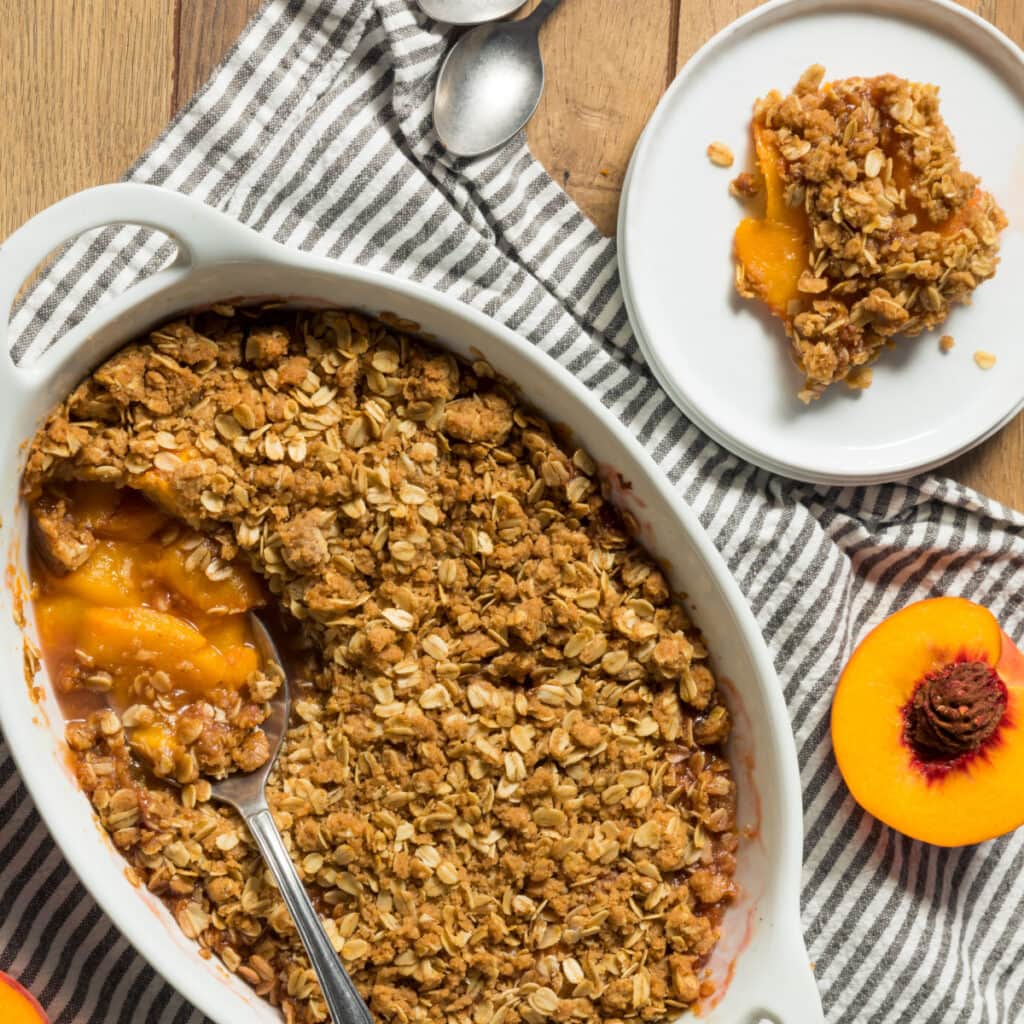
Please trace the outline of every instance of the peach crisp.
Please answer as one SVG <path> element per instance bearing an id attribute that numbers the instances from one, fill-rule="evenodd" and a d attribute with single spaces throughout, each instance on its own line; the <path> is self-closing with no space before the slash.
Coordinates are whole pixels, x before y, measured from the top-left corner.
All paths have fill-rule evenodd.
<path id="1" fill-rule="evenodd" d="M 791 94 L 770 93 L 755 104 L 752 126 L 758 174 L 742 173 L 731 185 L 734 196 L 748 197 L 763 193 L 763 213 L 744 219 L 735 232 L 736 288 L 743 297 L 760 299 L 784 324 L 794 360 L 805 378 L 799 397 L 808 403 L 838 380 L 858 389 L 870 383 L 869 365 L 896 335 L 912 336 L 943 323 L 955 303 L 968 303 L 975 288 L 996 273 L 999 233 L 1008 223 L 996 200 L 980 187 L 979 179 L 961 168 L 951 133 L 939 113 L 938 88 L 889 75 L 822 83 L 824 69 L 817 64 L 806 71 Z"/>
<path id="2" fill-rule="evenodd" d="M 39 568 L 39 611 L 57 685 L 107 704 L 79 717 L 68 733 L 79 782 L 138 879 L 166 902 L 184 933 L 277 1007 L 288 1024 L 324 1024 L 329 1013 L 286 908 L 238 814 L 212 802 L 207 778 L 175 788 L 136 770 L 131 755 L 155 724 L 183 745 L 183 770 L 241 767 L 271 684 L 252 668 L 244 618 L 264 588 L 289 638 L 293 714 L 267 788 L 268 804 L 337 953 L 380 1024 L 651 1024 L 673 1020 L 709 994 L 708 961 L 735 893 L 736 790 L 725 747 L 731 727 L 701 634 L 613 504 L 591 456 L 571 445 L 483 360 L 467 363 L 407 332 L 408 323 L 348 311 L 220 306 L 162 325 L 110 356 L 53 411 L 28 454 L 23 489 L 34 506 L 41 550 L 57 570 Z"/>
<path id="3" fill-rule="evenodd" d="M 33 504 L 35 612 L 44 657 L 75 723 L 68 736 L 91 742 L 90 732 L 104 727 L 104 708 L 118 712 L 130 746 L 156 774 L 187 784 L 203 774 L 222 775 L 235 768 L 251 770 L 266 762 L 267 740 L 258 726 L 266 718 L 265 703 L 279 685 L 265 675 L 249 629 L 248 612 L 263 602 L 262 586 L 249 568 L 216 559 L 210 541 L 164 514 L 135 492 L 95 483 L 75 483 L 62 490 L 46 489 Z"/>

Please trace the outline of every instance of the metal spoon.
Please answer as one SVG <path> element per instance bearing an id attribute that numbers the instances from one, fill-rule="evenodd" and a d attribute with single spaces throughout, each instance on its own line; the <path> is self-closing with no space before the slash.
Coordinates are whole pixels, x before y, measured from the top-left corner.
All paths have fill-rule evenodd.
<path id="1" fill-rule="evenodd" d="M 271 715 L 262 725 L 270 745 L 271 755 L 264 767 L 252 772 L 234 774 L 211 785 L 214 798 L 235 808 L 243 818 L 274 876 L 318 979 L 334 1024 L 374 1024 L 369 1011 L 342 965 L 298 875 L 274 821 L 266 799 L 265 786 L 270 772 L 278 756 L 289 720 L 290 698 L 287 675 L 267 627 L 253 614 L 250 619 L 256 645 L 264 663 L 275 664 L 281 672 L 282 686 L 271 703 Z"/>
<path id="2" fill-rule="evenodd" d="M 509 16 L 524 4 L 524 0 L 417 0 L 420 7 L 429 17 L 437 21 L 454 25 L 477 25 Z"/>
<path id="3" fill-rule="evenodd" d="M 447 55 L 440 70 L 435 89 L 434 124 L 438 137 L 447 150 L 458 156 L 477 156 L 501 145 L 521 129 L 536 110 L 544 86 L 544 72 L 539 45 L 539 30 L 561 0 L 542 0 L 537 8 L 525 19 L 485 25 L 472 29 L 460 38 Z"/>

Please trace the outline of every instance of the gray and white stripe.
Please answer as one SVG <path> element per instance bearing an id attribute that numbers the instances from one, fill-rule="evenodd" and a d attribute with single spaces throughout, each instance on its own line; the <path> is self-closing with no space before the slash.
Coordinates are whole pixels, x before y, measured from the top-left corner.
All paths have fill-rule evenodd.
<path id="1" fill-rule="evenodd" d="M 989 605 L 1015 638 L 1024 633 L 1024 516 L 947 480 L 920 478 L 907 485 L 860 489 L 818 488 L 782 480 L 744 464 L 708 440 L 676 411 L 645 369 L 630 332 L 616 275 L 614 242 L 597 233 L 517 139 L 496 154 L 465 162 L 443 154 L 429 128 L 432 82 L 447 36 L 403 0 L 269 0 L 210 81 L 127 176 L 191 194 L 291 246 L 407 276 L 455 296 L 510 325 L 576 374 L 640 438 L 712 535 L 756 613 L 783 684 L 797 743 L 805 797 L 804 925 L 830 1022 L 1008 1024 L 1024 1018 L 1023 833 L 965 850 L 935 850 L 897 835 L 858 811 L 837 775 L 828 736 L 828 713 L 835 676 L 859 635 L 906 601 L 938 593 L 960 593 Z M 0 967 L 29 984 L 57 1023 L 198 1024 L 203 1018 L 164 985 L 113 929 L 57 854 L 0 744 Z M 97 232 L 72 243 L 31 292 L 15 318 L 18 356 L 32 356 L 100 301 L 161 266 L 172 253 L 168 242 L 129 226 Z"/>

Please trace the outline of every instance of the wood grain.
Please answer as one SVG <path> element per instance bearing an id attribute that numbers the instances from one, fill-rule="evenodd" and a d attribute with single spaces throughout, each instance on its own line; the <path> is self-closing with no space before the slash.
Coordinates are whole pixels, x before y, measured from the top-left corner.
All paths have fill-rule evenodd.
<path id="1" fill-rule="evenodd" d="M 119 178 L 216 66 L 261 0 L 12 0 L 0 0 L 0 24 L 4 25 L 0 81 L 6 111 L 0 121 L 0 150 L 5 158 L 3 194 L 0 203 L 0 238 L 54 200 L 78 189 Z M 667 85 L 689 57 L 716 32 L 756 5 L 754 0 L 566 0 L 550 22 L 542 41 L 549 81 L 542 103 L 527 132 L 532 151 L 604 233 L 614 232 L 620 190 L 634 143 Z M 1024 510 L 1024 416 L 981 447 L 946 467 L 951 476 Z M 994 23 L 1018 43 L 1024 43 L 1024 3 L 1013 0 L 970 0 L 964 5 Z"/>
<path id="2" fill-rule="evenodd" d="M 172 104 L 174 112 L 180 109 L 205 82 L 244 28 L 250 18 L 261 6 L 262 0 L 177 0 L 175 40 L 176 44 L 176 58 Z"/>
<path id="3" fill-rule="evenodd" d="M 614 232 L 621 186 L 635 141 L 675 71 L 676 0 L 644 0 L 640 3 L 624 3 L 620 0 L 566 0 L 549 20 L 542 38 L 546 70 L 546 87 L 537 112 L 527 128 L 531 150 L 606 235 Z"/>
<path id="4" fill-rule="evenodd" d="M 1 49 L 0 90 L 5 111 L 0 119 L 0 151 L 3 155 L 3 200 L 0 204 L 0 236 L 4 237 L 30 216 L 73 191 L 119 178 L 167 123 L 174 66 L 173 37 L 173 5 L 166 0 L 57 0 L 0 0 Z"/>
<path id="5" fill-rule="evenodd" d="M 686 4 L 686 17 L 680 17 L 678 24 L 676 59 L 675 71 L 678 71 L 703 44 L 733 21 L 747 13 L 758 5 L 758 0 L 709 0 L 709 2 Z"/>

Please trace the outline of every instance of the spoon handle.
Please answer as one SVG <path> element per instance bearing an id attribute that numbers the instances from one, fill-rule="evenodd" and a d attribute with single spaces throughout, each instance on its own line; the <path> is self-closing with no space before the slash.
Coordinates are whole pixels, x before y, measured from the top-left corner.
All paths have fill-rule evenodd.
<path id="1" fill-rule="evenodd" d="M 527 20 L 533 22 L 538 29 L 547 19 L 560 4 L 563 0 L 540 0 L 538 6 L 532 11 Z"/>
<path id="2" fill-rule="evenodd" d="M 262 808 L 243 813 L 246 822 L 276 880 L 317 977 L 334 1024 L 374 1024 L 369 1010 L 343 967 L 296 871 L 268 807 L 264 804 Z"/>

